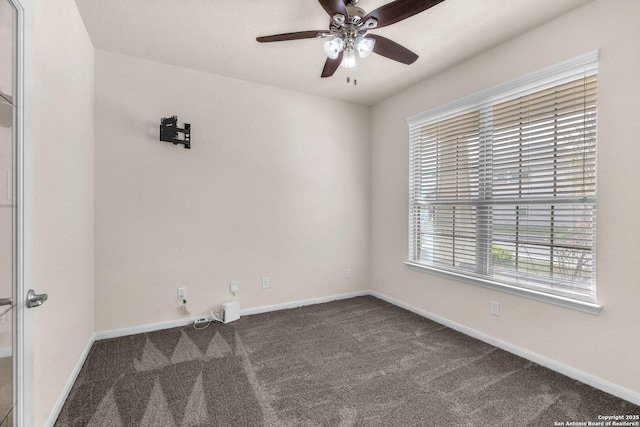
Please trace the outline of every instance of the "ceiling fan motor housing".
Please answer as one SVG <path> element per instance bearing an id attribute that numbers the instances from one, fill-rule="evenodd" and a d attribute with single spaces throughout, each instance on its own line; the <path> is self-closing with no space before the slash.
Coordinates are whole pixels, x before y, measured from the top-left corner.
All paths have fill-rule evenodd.
<path id="1" fill-rule="evenodd" d="M 347 11 L 349 15 L 347 22 L 353 24 L 357 24 L 361 22 L 363 17 L 366 15 L 366 12 L 361 8 L 353 6 L 347 6 Z"/>
<path id="2" fill-rule="evenodd" d="M 340 14 L 337 14 L 332 17 L 330 21 L 330 33 L 333 35 L 339 36 L 347 39 L 344 41 L 352 40 L 359 35 L 364 35 L 367 31 L 375 26 L 375 24 L 362 23 L 362 19 L 368 14 L 364 10 L 358 7 L 347 5 L 346 9 L 348 13 L 346 17 Z"/>

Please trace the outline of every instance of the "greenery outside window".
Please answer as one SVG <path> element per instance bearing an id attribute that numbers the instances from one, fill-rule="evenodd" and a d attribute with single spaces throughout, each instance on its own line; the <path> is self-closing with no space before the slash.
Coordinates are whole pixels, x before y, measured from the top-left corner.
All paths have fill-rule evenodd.
<path id="1" fill-rule="evenodd" d="M 596 306 L 596 167 L 597 117 L 597 51 L 407 119 L 410 129 L 409 266 L 433 271 L 476 283 L 509 290 L 557 301 L 581 301 L 588 312 Z"/>

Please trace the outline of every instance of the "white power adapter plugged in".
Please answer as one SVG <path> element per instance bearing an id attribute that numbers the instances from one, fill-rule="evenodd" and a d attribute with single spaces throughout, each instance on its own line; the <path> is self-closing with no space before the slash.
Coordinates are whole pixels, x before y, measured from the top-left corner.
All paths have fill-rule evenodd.
<path id="1" fill-rule="evenodd" d="M 222 305 L 222 319 L 224 323 L 229 323 L 236 320 L 240 319 L 240 304 L 237 300 L 235 301 L 227 302 Z"/>

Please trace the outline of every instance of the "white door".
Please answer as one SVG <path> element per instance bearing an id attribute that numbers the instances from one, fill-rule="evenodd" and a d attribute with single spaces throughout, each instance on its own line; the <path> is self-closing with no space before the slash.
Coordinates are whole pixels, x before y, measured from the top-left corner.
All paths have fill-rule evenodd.
<path id="1" fill-rule="evenodd" d="M 32 21 L 33 0 L 0 0 L 0 427 L 33 425 L 33 346 L 32 317 L 28 308 L 27 290 L 32 281 L 31 268 L 31 239 L 25 239 L 25 231 L 32 229 L 31 220 L 33 208 L 32 197 L 32 179 L 24 179 L 33 173 L 32 167 L 33 157 L 31 150 L 24 151 L 28 144 L 32 148 L 31 135 L 32 117 L 29 98 L 24 93 L 32 94 L 31 82 L 25 82 L 25 68 L 32 70 L 31 59 L 33 48 L 26 46 L 27 41 L 32 42 L 33 26 L 24 24 Z M 29 169 L 30 174 L 25 174 L 25 169 Z M 26 192 L 31 196 L 25 198 Z"/>
<path id="2" fill-rule="evenodd" d="M 13 417 L 13 408 L 16 400 L 14 390 L 14 318 L 16 301 L 14 279 L 14 215 L 15 207 L 13 198 L 14 130 L 14 119 L 15 111 L 13 99 L 14 91 L 14 48 L 16 12 L 12 4 L 5 0 L 0 0 L 0 426 L 4 427 L 12 425 Z"/>

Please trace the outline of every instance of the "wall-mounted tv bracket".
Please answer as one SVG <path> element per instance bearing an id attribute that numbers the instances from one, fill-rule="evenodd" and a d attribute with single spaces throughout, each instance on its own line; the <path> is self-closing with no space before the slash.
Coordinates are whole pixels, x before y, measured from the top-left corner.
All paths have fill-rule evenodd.
<path id="1" fill-rule="evenodd" d="M 170 142 L 174 144 L 174 145 L 183 144 L 185 149 L 190 149 L 190 123 L 185 123 L 183 128 L 177 128 L 177 116 L 173 116 L 168 118 L 162 118 L 160 126 L 160 141 Z M 178 139 L 178 132 L 183 133 L 183 139 Z"/>

